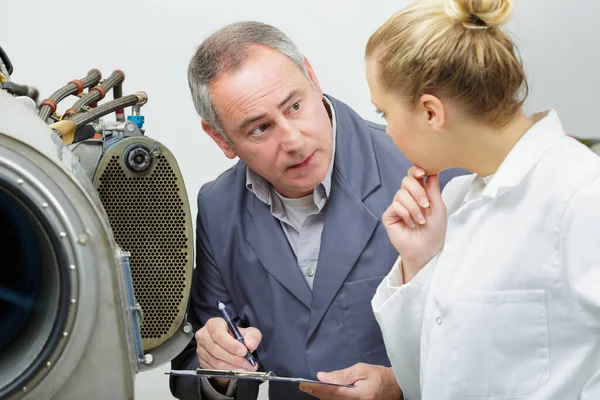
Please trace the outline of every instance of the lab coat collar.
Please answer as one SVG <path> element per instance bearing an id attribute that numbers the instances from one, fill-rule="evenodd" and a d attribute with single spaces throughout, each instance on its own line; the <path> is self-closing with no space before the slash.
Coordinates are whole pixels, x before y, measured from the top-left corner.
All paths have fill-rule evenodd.
<path id="1" fill-rule="evenodd" d="M 562 124 L 555 110 L 547 110 L 531 115 L 530 119 L 534 121 L 534 125 L 525 133 L 509 153 L 482 193 L 482 197 L 492 198 L 496 198 L 519 184 L 534 166 L 540 161 L 543 156 L 553 145 L 557 141 L 562 138 L 565 134 Z"/>

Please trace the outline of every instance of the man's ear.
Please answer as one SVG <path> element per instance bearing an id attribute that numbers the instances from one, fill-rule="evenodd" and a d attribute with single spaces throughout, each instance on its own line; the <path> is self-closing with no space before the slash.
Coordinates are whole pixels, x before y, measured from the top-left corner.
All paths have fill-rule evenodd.
<path id="1" fill-rule="evenodd" d="M 445 125 L 447 118 L 447 110 L 439 97 L 429 94 L 424 94 L 418 99 L 418 106 L 419 112 L 423 117 L 425 121 L 433 131 L 440 131 Z"/>
<path id="2" fill-rule="evenodd" d="M 313 85 L 320 95 L 321 97 L 323 96 L 323 92 L 320 86 L 315 73 L 310 63 L 306 57 L 304 57 L 304 66 L 308 74 L 309 78 Z"/>
<path id="3" fill-rule="evenodd" d="M 207 133 L 223 152 L 226 157 L 230 159 L 234 159 L 237 155 L 233 149 L 232 144 L 211 125 L 203 120 L 201 122 L 203 130 Z"/>

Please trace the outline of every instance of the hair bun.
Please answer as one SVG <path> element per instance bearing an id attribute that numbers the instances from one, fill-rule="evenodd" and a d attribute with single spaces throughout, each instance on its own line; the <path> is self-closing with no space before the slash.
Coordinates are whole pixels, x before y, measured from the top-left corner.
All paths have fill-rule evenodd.
<path id="1" fill-rule="evenodd" d="M 504 24 L 510 19 L 512 8 L 512 0 L 446 0 L 445 11 L 451 18 L 461 23 L 466 27 L 472 29 L 484 29 L 490 27 L 497 27 Z"/>

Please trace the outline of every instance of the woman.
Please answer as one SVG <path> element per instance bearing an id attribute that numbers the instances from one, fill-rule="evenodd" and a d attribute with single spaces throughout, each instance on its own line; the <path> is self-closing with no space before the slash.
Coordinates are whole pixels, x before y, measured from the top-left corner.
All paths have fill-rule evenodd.
<path id="1" fill-rule="evenodd" d="M 600 231 L 600 159 L 581 144 L 566 136 L 556 112 L 551 110 L 528 117 L 520 110 L 527 93 L 526 78 L 514 44 L 499 27 L 508 20 L 511 8 L 511 0 L 419 0 L 391 18 L 369 40 L 366 51 L 368 81 L 372 99 L 387 121 L 387 132 L 414 165 L 382 219 L 390 238 L 401 257 L 378 289 L 372 304 L 399 384 L 406 399 L 576 399 L 600 399 L 600 245 L 597 238 Z M 437 173 L 451 167 L 463 167 L 475 174 L 453 179 L 440 196 Z"/>

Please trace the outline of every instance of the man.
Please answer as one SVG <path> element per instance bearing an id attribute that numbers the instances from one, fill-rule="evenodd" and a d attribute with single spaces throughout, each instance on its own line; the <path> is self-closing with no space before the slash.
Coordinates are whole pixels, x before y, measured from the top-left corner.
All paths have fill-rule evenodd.
<path id="1" fill-rule="evenodd" d="M 370 303 L 376 288 L 398 258 L 380 221 L 410 165 L 386 135 L 383 127 L 365 121 L 343 103 L 330 96 L 324 96 L 310 64 L 283 33 L 271 26 L 255 22 L 235 23 L 214 33 L 200 46 L 191 61 L 187 75 L 196 108 L 202 119 L 202 126 L 228 158 L 239 157 L 240 161 L 214 181 L 203 186 L 198 194 L 197 258 L 188 317 L 197 331 L 193 342 L 173 363 L 173 369 L 205 368 L 254 370 L 244 357 L 247 349 L 230 335 L 217 307 L 217 301 L 224 302 L 240 328 L 248 349 L 254 353 L 262 368 L 279 376 L 315 378 L 318 372 L 349 368 L 355 379 L 371 383 L 363 389 L 377 398 L 398 398 L 399 392 Z M 172 377 L 171 392 L 180 399 L 257 398 L 257 381 Z M 270 382 L 270 399 L 311 399 L 294 384 Z"/>

